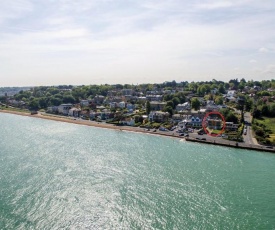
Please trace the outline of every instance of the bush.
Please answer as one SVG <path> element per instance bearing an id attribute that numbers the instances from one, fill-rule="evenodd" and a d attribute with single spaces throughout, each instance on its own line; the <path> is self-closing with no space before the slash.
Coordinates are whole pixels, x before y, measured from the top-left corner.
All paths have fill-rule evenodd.
<path id="1" fill-rule="evenodd" d="M 266 144 L 270 145 L 271 143 L 272 142 L 268 139 L 265 139 L 265 144 Z"/>
<path id="2" fill-rule="evenodd" d="M 156 122 L 155 122 L 151 124 L 152 127 L 158 129 L 159 128 L 161 124 Z"/>
<path id="3" fill-rule="evenodd" d="M 259 129 L 255 131 L 255 134 L 258 136 L 264 137 L 265 135 L 265 133 L 263 129 Z"/>
<path id="4" fill-rule="evenodd" d="M 134 124 L 134 127 L 138 127 L 141 126 L 142 123 L 140 122 L 138 122 Z"/>
<path id="5" fill-rule="evenodd" d="M 256 137 L 257 141 L 261 144 L 265 144 L 270 145 L 271 143 L 271 141 L 270 140 L 263 137 L 257 136 Z"/>
<path id="6" fill-rule="evenodd" d="M 244 126 L 243 122 L 238 129 L 238 134 L 241 135 L 242 135 L 244 127 Z"/>

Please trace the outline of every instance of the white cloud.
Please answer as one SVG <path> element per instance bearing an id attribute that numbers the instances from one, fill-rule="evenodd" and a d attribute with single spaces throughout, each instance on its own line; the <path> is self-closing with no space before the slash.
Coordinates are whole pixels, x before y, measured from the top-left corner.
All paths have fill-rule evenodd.
<path id="1" fill-rule="evenodd" d="M 267 65 L 263 73 L 269 74 L 270 73 L 274 74 L 275 72 L 275 64 L 269 64 L 271 65 Z"/>
<path id="2" fill-rule="evenodd" d="M 7 0 L 1 0 L 0 15 L 0 26 L 2 23 L 2 25 L 9 20 L 14 19 L 20 18 L 33 10 L 33 6 L 30 1 L 26 0 L 17 0 L 13 1 Z"/>
<path id="3" fill-rule="evenodd" d="M 225 8 L 234 6 L 233 5 L 233 3 L 229 1 L 219 1 L 213 2 L 214 1 L 206 3 L 201 3 L 197 5 L 198 8 L 211 10 L 214 9 Z"/>
<path id="4" fill-rule="evenodd" d="M 270 50 L 264 47 L 261 47 L 261 49 L 260 47 L 258 51 L 261 53 L 268 53 L 269 51 Z"/>
<path id="5" fill-rule="evenodd" d="M 82 84 L 101 77 L 112 83 L 117 81 L 144 82 L 155 82 L 172 79 L 179 80 L 200 80 L 209 76 L 224 79 L 235 77 L 236 73 L 250 76 L 261 77 L 259 72 L 251 71 L 251 64 L 257 63 L 257 68 L 264 70 L 274 57 L 275 39 L 275 28 L 272 22 L 275 18 L 274 7 L 266 2 L 261 5 L 256 1 L 196 1 L 196 4 L 185 0 L 160 0 L 157 5 L 154 0 L 126 2 L 121 0 L 113 1 L 84 1 L 76 2 L 71 0 L 51 1 L 51 4 L 44 0 L 38 2 L 26 3 L 26 9 L 19 4 L 22 1 L 14 0 L 18 7 L 7 8 L 6 15 L 3 19 L 1 28 L 0 46 L 1 74 L 7 76 L 6 85 L 10 80 L 16 82 L 17 76 L 41 76 L 57 83 L 76 81 Z M 238 66 L 238 71 L 233 69 Z"/>
<path id="6" fill-rule="evenodd" d="M 74 23 L 73 20 L 73 18 L 69 16 L 58 16 L 56 17 L 46 18 L 44 21 L 45 24 L 51 27 L 52 26 L 61 26 L 68 25 Z"/>
<path id="7" fill-rule="evenodd" d="M 47 39 L 53 39 L 57 38 L 59 39 L 66 38 L 64 39 L 71 38 L 75 38 L 84 37 L 88 35 L 89 33 L 86 29 L 80 28 L 78 29 L 65 29 L 54 31 L 44 32 L 45 36 L 47 36 Z"/>

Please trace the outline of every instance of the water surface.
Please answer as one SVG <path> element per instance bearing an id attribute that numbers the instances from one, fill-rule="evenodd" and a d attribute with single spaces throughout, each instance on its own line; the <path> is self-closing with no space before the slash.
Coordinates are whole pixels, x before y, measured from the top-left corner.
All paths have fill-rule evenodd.
<path id="1" fill-rule="evenodd" d="M 0 229 L 192 229 L 275 229 L 275 155 L 253 151 L 243 150 L 186 142 L 175 139 L 121 131 L 110 130 L 0 113 Z"/>

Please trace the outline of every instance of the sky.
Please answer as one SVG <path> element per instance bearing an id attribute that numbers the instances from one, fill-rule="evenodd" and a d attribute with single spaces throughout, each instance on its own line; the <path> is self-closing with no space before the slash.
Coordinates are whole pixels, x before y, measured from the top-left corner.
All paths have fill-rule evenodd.
<path id="1" fill-rule="evenodd" d="M 117 84 L 161 83 L 165 81 L 209 81 L 213 79 L 227 81 L 234 78 L 252 80 L 275 79 L 275 7 L 274 0 L 156 0 L 23 0 L 0 0 L 0 87 L 15 86 L 62 85 Z"/>

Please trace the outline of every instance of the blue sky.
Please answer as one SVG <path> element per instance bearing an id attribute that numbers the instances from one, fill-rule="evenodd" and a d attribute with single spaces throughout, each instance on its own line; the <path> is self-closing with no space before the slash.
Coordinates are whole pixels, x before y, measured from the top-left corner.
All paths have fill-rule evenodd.
<path id="1" fill-rule="evenodd" d="M 234 78 L 242 78 L 258 80 L 275 78 L 275 5 L 273 0 L 260 1 L 256 0 L 193 0 L 88 0 L 12 0 L 0 0 L 0 86 L 19 86 L 71 84 L 76 85 L 89 84 L 138 83 L 163 82 L 167 80 L 186 81 L 228 80 Z"/>

